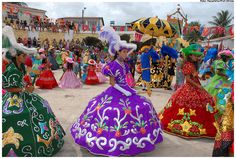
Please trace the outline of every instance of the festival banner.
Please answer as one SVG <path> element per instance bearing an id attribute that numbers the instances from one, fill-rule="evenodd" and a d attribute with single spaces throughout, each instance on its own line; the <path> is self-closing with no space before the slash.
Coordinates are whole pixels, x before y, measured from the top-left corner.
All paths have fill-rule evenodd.
<path id="1" fill-rule="evenodd" d="M 224 27 L 218 26 L 216 27 L 214 27 L 213 32 L 213 34 L 215 34 L 218 35 L 216 34 L 221 35 L 226 33 L 224 32 L 226 32 Z"/>
<path id="2" fill-rule="evenodd" d="M 97 25 L 97 31 L 100 31 L 100 25 Z"/>
<path id="3" fill-rule="evenodd" d="M 188 32 L 189 31 L 188 26 L 185 26 L 183 29 L 183 35 L 186 35 Z"/>
<path id="4" fill-rule="evenodd" d="M 125 31 L 125 27 L 123 26 L 121 26 L 120 29 L 120 31 Z"/>
<path id="5" fill-rule="evenodd" d="M 92 31 L 95 32 L 96 30 L 96 25 L 93 25 L 92 27 Z"/>
<path id="6" fill-rule="evenodd" d="M 190 32 L 195 31 L 193 30 L 199 31 L 200 29 L 200 27 L 198 26 L 191 26 L 190 28 Z"/>
<path id="7" fill-rule="evenodd" d="M 205 27 L 204 28 L 202 33 L 202 37 L 203 36 L 205 37 L 209 35 L 209 28 Z"/>
<path id="8" fill-rule="evenodd" d="M 232 37 L 234 34 L 234 26 L 232 26 L 229 28 L 229 32 Z"/>
<path id="9" fill-rule="evenodd" d="M 144 35 L 137 32 L 135 32 L 135 40 L 136 42 L 140 42 L 143 36 Z"/>
<path id="10" fill-rule="evenodd" d="M 87 25 L 83 25 L 82 27 L 83 31 L 88 31 L 89 30 L 89 26 Z"/>
<path id="11" fill-rule="evenodd" d="M 113 28 L 116 32 L 117 30 L 117 29 L 114 25 Z"/>

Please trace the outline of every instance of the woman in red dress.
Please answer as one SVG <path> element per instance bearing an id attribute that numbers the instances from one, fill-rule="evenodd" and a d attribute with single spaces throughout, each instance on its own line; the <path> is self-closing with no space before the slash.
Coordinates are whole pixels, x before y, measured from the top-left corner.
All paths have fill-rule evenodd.
<path id="1" fill-rule="evenodd" d="M 6 69 L 6 66 L 10 63 L 8 61 L 3 58 L 2 59 L 2 73 L 4 73 Z"/>
<path id="2" fill-rule="evenodd" d="M 4 58 L 2 58 L 2 73 L 4 73 L 6 69 L 6 66 L 10 63 Z M 6 90 L 2 89 L 2 94 L 3 96 L 6 92 Z"/>
<path id="3" fill-rule="evenodd" d="M 164 108 L 160 113 L 159 116 L 165 132 L 185 138 L 198 138 L 203 137 L 214 138 L 216 134 L 216 130 L 214 122 L 215 122 L 214 118 L 215 110 L 214 108 L 215 104 L 212 96 L 201 86 L 198 75 L 197 68 L 197 63 L 199 60 L 199 58 L 202 54 L 202 52 L 197 51 L 199 47 L 197 44 L 193 44 L 183 50 L 186 59 L 182 69 L 183 73 L 186 78 L 186 83 L 173 94 Z"/>
<path id="4" fill-rule="evenodd" d="M 39 66 L 39 68 L 41 71 L 40 75 L 39 76 L 39 77 L 36 82 L 36 86 L 38 86 L 42 89 L 51 89 L 58 86 L 58 84 L 54 76 L 52 71 L 50 69 L 51 65 L 47 58 L 44 58 L 42 61 L 42 65 Z"/>
<path id="5" fill-rule="evenodd" d="M 85 84 L 90 85 L 92 85 L 99 84 L 99 80 L 97 76 L 95 71 L 96 69 L 96 62 L 92 59 L 91 58 L 88 62 L 89 65 L 88 70 L 88 74 L 86 80 L 85 79 Z"/>

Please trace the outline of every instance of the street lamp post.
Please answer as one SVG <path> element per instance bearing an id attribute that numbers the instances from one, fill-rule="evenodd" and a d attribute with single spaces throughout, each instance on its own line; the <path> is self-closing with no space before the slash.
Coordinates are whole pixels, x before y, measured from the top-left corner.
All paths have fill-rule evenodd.
<path id="1" fill-rule="evenodd" d="M 82 10 L 82 29 L 83 31 L 84 20 L 83 22 L 84 16 L 84 12 L 86 8 L 85 6 Z"/>

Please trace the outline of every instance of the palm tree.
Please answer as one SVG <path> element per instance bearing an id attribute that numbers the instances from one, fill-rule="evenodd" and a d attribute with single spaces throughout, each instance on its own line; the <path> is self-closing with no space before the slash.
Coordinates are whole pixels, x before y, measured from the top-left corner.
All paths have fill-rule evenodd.
<path id="1" fill-rule="evenodd" d="M 213 21 L 209 21 L 209 24 L 211 24 L 216 27 L 222 27 L 223 29 L 227 27 L 229 27 L 230 24 L 233 19 L 232 13 L 231 15 L 228 10 L 225 11 L 221 10 L 221 11 L 217 13 L 217 16 L 213 16 Z M 211 37 L 209 38 L 212 39 L 225 36 L 225 32 L 221 32 L 215 31 Z"/>
<path id="2" fill-rule="evenodd" d="M 228 27 L 233 19 L 234 17 L 233 18 L 232 14 L 230 14 L 228 10 L 225 11 L 221 10 L 221 11 L 217 13 L 217 16 L 213 16 L 213 21 L 209 21 L 209 24 L 213 24 L 211 25 L 215 26 Z"/>

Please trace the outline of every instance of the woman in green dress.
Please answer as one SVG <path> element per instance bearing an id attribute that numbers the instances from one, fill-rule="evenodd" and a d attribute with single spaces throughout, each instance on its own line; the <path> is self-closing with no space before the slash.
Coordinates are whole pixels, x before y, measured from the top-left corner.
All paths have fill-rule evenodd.
<path id="1" fill-rule="evenodd" d="M 24 65 L 27 51 L 28 48 L 26 48 L 15 42 L 11 37 L 7 37 L 8 33 L 12 31 L 12 29 L 7 28 L 7 33 L 3 27 L 3 47 L 4 45 L 5 37 L 9 39 L 10 42 L 8 48 L 12 48 L 3 56 L 5 56 L 12 61 L 7 65 L 5 72 L 2 75 L 2 80 L 3 88 L 7 91 L 2 97 L 2 156 L 16 156 L 20 157 L 41 156 L 52 156 L 59 151 L 62 147 L 64 143 L 63 137 L 65 133 L 52 111 L 48 102 L 33 92 L 34 88 L 29 81 L 24 80 L 25 73 L 26 73 Z"/>
<path id="2" fill-rule="evenodd" d="M 63 63 L 62 59 L 62 55 L 61 51 L 57 49 L 55 52 L 56 54 L 56 60 L 59 66 L 62 67 L 62 63 Z"/>
<path id="3" fill-rule="evenodd" d="M 227 74 L 226 76 L 226 72 L 228 69 L 228 61 L 233 58 L 233 55 L 231 51 L 229 50 L 225 50 L 223 51 L 218 53 L 218 55 L 219 59 L 214 61 L 212 66 L 215 74 L 212 78 L 209 83 L 205 88 L 209 94 L 210 93 L 214 98 L 216 103 L 216 108 L 218 111 L 217 115 L 218 114 L 219 115 L 223 114 L 224 111 L 226 106 L 227 101 L 225 101 L 225 97 L 227 97 L 227 94 L 231 92 L 231 86 L 232 82 L 229 80 Z"/>

